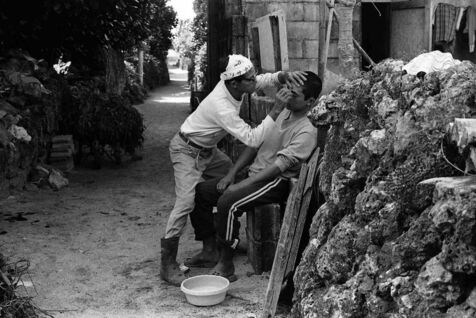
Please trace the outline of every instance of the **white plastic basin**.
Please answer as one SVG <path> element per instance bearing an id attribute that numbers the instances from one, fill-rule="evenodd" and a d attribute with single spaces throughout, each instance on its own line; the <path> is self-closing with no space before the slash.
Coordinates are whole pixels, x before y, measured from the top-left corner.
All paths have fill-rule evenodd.
<path id="1" fill-rule="evenodd" d="M 184 293 L 188 302 L 193 305 L 198 306 L 210 306 L 218 304 L 224 300 L 230 283 L 226 278 L 220 276 L 210 275 L 198 275 L 184 280 L 181 284 L 181 289 Z"/>

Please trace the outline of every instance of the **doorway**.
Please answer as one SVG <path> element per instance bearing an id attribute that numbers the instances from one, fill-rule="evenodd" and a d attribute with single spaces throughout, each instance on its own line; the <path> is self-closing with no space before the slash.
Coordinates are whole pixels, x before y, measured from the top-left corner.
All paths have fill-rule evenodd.
<path id="1" fill-rule="evenodd" d="M 361 18 L 362 28 L 362 47 L 372 59 L 373 61 L 377 63 L 390 56 L 390 49 L 391 3 L 362 3 L 362 14 Z M 370 65 L 367 61 L 362 60 L 362 70 L 369 70 Z"/>

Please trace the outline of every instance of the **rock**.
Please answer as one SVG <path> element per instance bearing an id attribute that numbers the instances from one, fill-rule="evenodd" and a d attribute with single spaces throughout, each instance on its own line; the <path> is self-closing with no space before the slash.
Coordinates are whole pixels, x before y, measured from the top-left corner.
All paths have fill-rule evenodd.
<path id="1" fill-rule="evenodd" d="M 473 177 L 451 178 L 459 172 L 447 163 L 440 150 L 447 126 L 455 118 L 470 118 L 476 111 L 476 68 L 474 64 L 466 62 L 440 72 L 434 72 L 422 77 L 402 73 L 403 61 L 387 60 L 376 65 L 372 70 L 353 80 L 346 80 L 331 93 L 321 96 L 316 106 L 307 114 L 314 126 L 329 126 L 328 137 L 319 169 L 319 188 L 327 202 L 315 212 L 310 230 L 310 240 L 294 276 L 295 291 L 292 317 L 389 317 L 396 318 L 445 317 L 446 313 L 455 316 L 459 312 L 464 318 L 473 313 L 473 291 L 476 287 L 476 189 Z"/>
<path id="2" fill-rule="evenodd" d="M 466 303 L 474 309 L 476 310 L 476 288 L 473 288 L 473 289 L 470 294 L 466 300 Z"/>
<path id="3" fill-rule="evenodd" d="M 447 308 L 448 306 L 456 304 L 457 299 L 461 296 L 461 290 L 458 285 L 455 284 L 453 274 L 446 269 L 441 263 L 438 257 L 432 257 L 423 267 L 415 283 L 416 291 L 425 299 L 431 301 L 431 305 L 437 308 Z"/>
<path id="4" fill-rule="evenodd" d="M 27 142 L 27 143 L 31 141 L 31 137 L 26 130 L 26 129 L 20 126 L 15 125 L 11 125 L 9 128 L 9 132 L 10 132 L 12 136 L 18 140 L 22 141 Z"/>
<path id="5" fill-rule="evenodd" d="M 70 183 L 69 182 L 62 174 L 62 173 L 55 169 L 52 169 L 48 177 L 48 181 L 50 185 L 53 189 L 57 191 L 66 186 Z"/>
<path id="6" fill-rule="evenodd" d="M 415 134 L 419 133 L 419 130 L 411 113 L 412 112 L 406 111 L 403 116 L 399 116 L 396 122 L 395 129 L 395 139 L 393 145 L 393 150 L 396 155 L 401 154 L 410 146 Z"/>
<path id="7" fill-rule="evenodd" d="M 459 305 L 449 308 L 446 314 L 446 318 L 471 318 L 476 317 L 476 310 L 475 308 L 464 303 Z"/>

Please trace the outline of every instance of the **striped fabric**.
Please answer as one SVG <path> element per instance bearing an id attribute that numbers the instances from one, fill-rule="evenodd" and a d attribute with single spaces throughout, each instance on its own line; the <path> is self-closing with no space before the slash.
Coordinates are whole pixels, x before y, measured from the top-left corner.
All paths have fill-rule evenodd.
<path id="1" fill-rule="evenodd" d="M 235 216 L 234 214 L 239 208 L 239 207 L 244 205 L 252 201 L 266 193 L 274 188 L 281 182 L 286 182 L 280 178 L 275 179 L 256 191 L 250 194 L 235 202 L 228 211 L 228 215 L 226 231 L 225 240 L 230 241 L 233 239 L 233 234 L 234 220 Z"/>
<path id="2" fill-rule="evenodd" d="M 459 13 L 459 9 L 455 6 L 447 4 L 439 4 L 436 9 L 434 15 L 434 41 L 445 41 L 449 42 L 455 38 L 456 26 L 457 21 Z"/>

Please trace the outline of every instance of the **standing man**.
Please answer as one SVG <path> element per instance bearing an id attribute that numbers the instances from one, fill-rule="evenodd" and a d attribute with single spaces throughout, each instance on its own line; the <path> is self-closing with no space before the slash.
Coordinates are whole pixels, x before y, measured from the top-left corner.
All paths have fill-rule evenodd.
<path id="1" fill-rule="evenodd" d="M 239 242 L 239 231 L 240 225 L 237 218 L 245 211 L 250 211 L 253 207 L 269 203 L 284 203 L 288 197 L 290 179 L 298 176 L 301 163 L 308 159 L 315 147 L 317 140 L 317 131 L 306 115 L 316 100 L 321 90 L 322 84 L 318 76 L 311 72 L 306 72 L 306 78 L 304 85 L 290 89 L 284 88 L 279 91 L 276 96 L 277 101 L 286 105 L 286 109 L 276 118 L 276 129 L 268 134 L 258 149 L 254 147 L 247 147 L 240 156 L 225 177 L 205 181 L 198 184 L 196 194 L 196 205 L 190 216 L 196 233 L 196 239 L 206 241 L 216 238 L 219 253 L 204 244 L 202 251 L 192 258 L 197 265 L 213 264 L 215 254 L 219 254 L 219 260 L 210 274 L 223 276 L 232 281 L 236 280 L 233 258 L 234 250 Z M 248 177 L 235 184 L 235 177 L 238 172 L 251 162 Z M 217 213 L 212 214 L 213 206 L 217 206 Z"/>
<path id="2" fill-rule="evenodd" d="M 185 227 L 188 215 L 194 209 L 195 189 L 196 185 L 202 180 L 224 176 L 232 165 L 231 161 L 224 153 L 217 149 L 217 143 L 228 133 L 235 137 L 247 146 L 258 147 L 263 141 L 264 136 L 275 128 L 275 121 L 285 105 L 277 103 L 259 126 L 252 128 L 239 117 L 239 113 L 243 94 L 248 93 L 271 86 L 279 86 L 287 83 L 291 85 L 301 84 L 305 78 L 302 72 L 279 72 L 271 74 L 256 75 L 252 62 L 247 58 L 241 55 L 231 55 L 227 58 L 225 71 L 220 75 L 220 81 L 213 90 L 187 118 L 176 135 L 171 139 L 169 150 L 174 169 L 176 201 L 167 223 L 165 235 L 161 240 L 161 263 L 160 274 L 162 279 L 171 284 L 178 286 L 185 277 L 176 260 L 179 239 Z"/>

